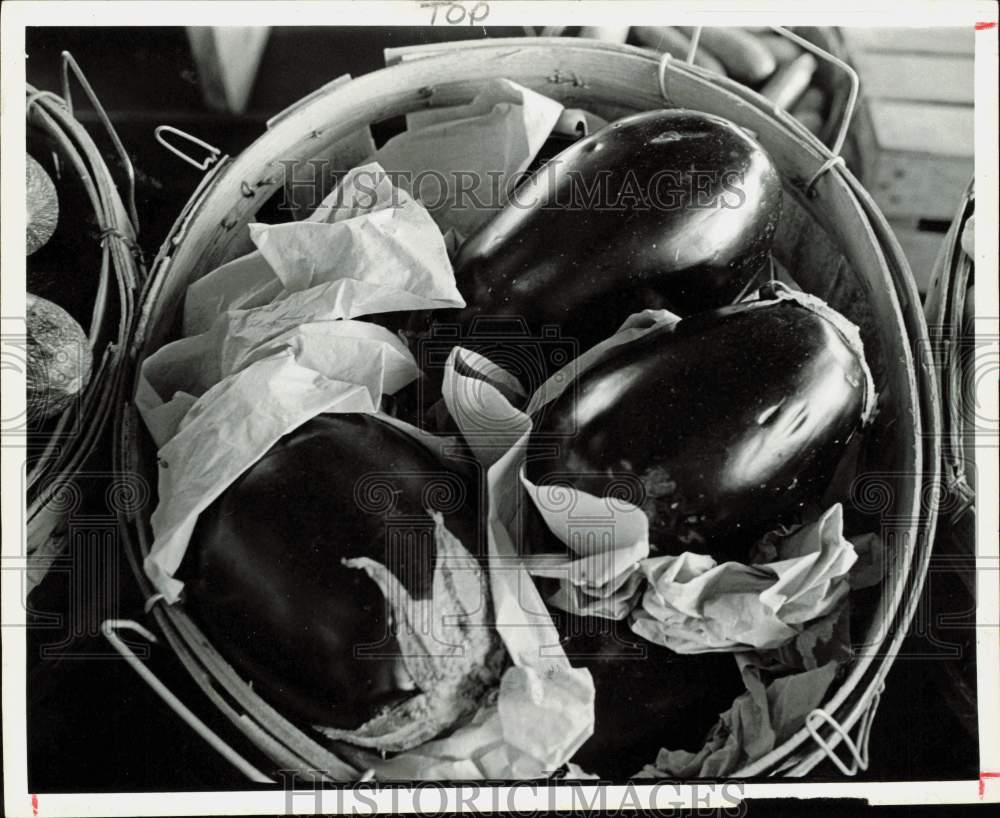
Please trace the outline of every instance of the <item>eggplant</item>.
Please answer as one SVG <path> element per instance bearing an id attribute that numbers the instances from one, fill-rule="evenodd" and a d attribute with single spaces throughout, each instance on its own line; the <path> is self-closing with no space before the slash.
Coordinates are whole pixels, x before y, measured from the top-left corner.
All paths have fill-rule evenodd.
<path id="1" fill-rule="evenodd" d="M 554 610 L 553 616 L 562 637 L 562 645 L 572 665 L 589 669 L 595 684 L 595 731 L 570 759 L 584 770 L 610 782 L 621 783 L 655 760 L 660 749 L 698 751 L 720 715 L 746 688 L 731 654 L 713 653 L 682 655 L 632 634 L 627 622 L 576 616 Z"/>
<path id="2" fill-rule="evenodd" d="M 535 484 L 560 483 L 603 497 L 631 485 L 629 500 L 644 510 L 650 522 L 650 544 L 654 554 L 707 553 L 719 560 L 745 561 L 746 551 L 761 534 L 796 519 L 804 504 L 821 494 L 852 437 L 873 412 L 874 388 L 856 328 L 819 299 L 789 292 L 781 285 L 764 285 L 759 299 L 699 314 L 660 327 L 607 353 L 596 365 L 581 374 L 562 395 L 535 413 L 530 445 L 535 453 L 526 464 L 526 474 Z"/>
<path id="3" fill-rule="evenodd" d="M 220 653 L 264 697 L 291 719 L 342 731 L 353 731 L 407 705 L 423 692 L 422 680 L 415 677 L 399 635 L 399 623 L 383 589 L 368 572 L 345 564 L 345 560 L 368 558 L 386 566 L 415 602 L 432 599 L 438 546 L 429 510 L 438 507 L 446 527 L 472 555 L 480 551 L 475 483 L 448 467 L 416 439 L 372 415 L 320 415 L 281 439 L 201 514 L 178 576 L 185 582 L 184 605 Z M 461 675 L 465 693 L 492 682 L 497 674 L 498 640 L 494 630 L 477 625 L 463 647 L 465 659 L 449 656 L 445 671 L 451 681 Z M 488 594 L 484 572 L 475 577 L 484 595 Z M 446 604 L 433 595 L 435 605 L 446 611 Z M 379 749 L 407 749 L 374 743 Z"/>
<path id="4" fill-rule="evenodd" d="M 93 353 L 86 333 L 67 311 L 52 302 L 26 291 L 25 295 L 27 342 L 26 402 L 30 430 L 36 431 L 42 421 L 56 417 L 81 398 L 89 382 L 93 365 Z"/>
<path id="5" fill-rule="evenodd" d="M 435 313 L 434 322 L 461 326 L 459 344 L 476 349 L 485 319 L 500 317 L 527 327 L 530 336 L 552 344 L 548 326 L 558 327 L 561 337 L 573 339 L 581 351 L 612 334 L 629 314 L 647 308 L 665 308 L 682 315 L 727 305 L 747 290 L 767 260 L 783 202 L 781 180 L 768 154 L 748 133 L 723 118 L 699 112 L 677 109 L 652 111 L 621 119 L 565 149 L 519 186 L 504 209 L 465 242 L 455 260 L 456 279 L 468 306 L 461 311 Z M 484 343 L 497 343 L 495 324 L 490 324 Z"/>

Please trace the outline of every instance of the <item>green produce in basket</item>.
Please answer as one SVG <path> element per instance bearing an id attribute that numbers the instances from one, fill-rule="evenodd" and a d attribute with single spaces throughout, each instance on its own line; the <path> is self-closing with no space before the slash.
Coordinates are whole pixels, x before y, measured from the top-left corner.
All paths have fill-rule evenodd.
<path id="1" fill-rule="evenodd" d="M 56 190 L 52 180 L 40 164 L 30 154 L 26 154 L 27 223 L 26 243 L 28 256 L 32 254 L 48 242 L 55 231 L 58 222 L 59 208 Z"/>
<path id="2" fill-rule="evenodd" d="M 769 78 L 778 66 L 776 58 L 757 36 L 750 32 L 732 27 L 704 27 L 701 32 L 699 46 L 706 49 L 722 63 L 731 77 L 748 85 L 755 85 Z M 693 28 L 680 29 L 688 36 L 693 36 Z"/>
<path id="3" fill-rule="evenodd" d="M 28 293 L 26 297 L 27 356 L 26 386 L 29 424 L 60 414 L 83 392 L 89 380 L 92 363 L 92 352 L 87 336 L 78 323 L 61 307 L 45 299 Z"/>

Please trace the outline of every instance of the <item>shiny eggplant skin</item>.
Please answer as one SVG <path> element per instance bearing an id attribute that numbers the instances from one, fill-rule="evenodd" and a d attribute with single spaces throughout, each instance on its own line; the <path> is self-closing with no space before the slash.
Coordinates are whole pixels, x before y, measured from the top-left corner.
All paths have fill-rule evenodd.
<path id="1" fill-rule="evenodd" d="M 427 512 L 437 491 L 451 495 L 444 507 L 446 526 L 476 555 L 476 497 L 467 480 L 450 469 L 417 441 L 373 415 L 319 415 L 279 441 L 200 516 L 181 571 L 185 607 L 224 658 L 268 700 L 291 719 L 354 730 L 382 708 L 406 699 L 414 692 L 388 621 L 387 600 L 367 572 L 343 565 L 341 560 L 367 556 L 384 564 L 400 579 L 414 600 L 430 596 L 436 555 L 432 521 Z M 376 646 L 369 656 L 354 655 L 361 645 Z"/>
<path id="2" fill-rule="evenodd" d="M 595 722 L 593 735 L 578 749 L 571 761 L 604 780 L 621 783 L 654 762 L 660 749 L 698 751 L 718 718 L 746 688 L 731 653 L 712 653 L 681 655 L 632 634 L 627 622 L 576 616 L 554 610 L 553 616 L 562 637 L 562 645 L 572 665 L 589 669 L 595 684 Z"/>
<path id="3" fill-rule="evenodd" d="M 633 312 L 647 308 L 666 308 L 683 315 L 730 304 L 758 274 L 768 255 L 781 210 L 782 188 L 779 174 L 765 150 L 743 130 L 723 118 L 699 112 L 677 109 L 652 111 L 624 118 L 571 145 L 519 186 L 507 207 L 465 242 L 455 260 L 456 278 L 468 306 L 454 317 L 464 329 L 462 344 L 475 348 L 476 319 L 499 316 L 522 318 L 533 333 L 548 325 L 559 326 L 562 336 L 576 339 L 582 351 L 611 334 Z"/>
<path id="4" fill-rule="evenodd" d="M 783 522 L 793 522 L 804 504 L 821 494 L 847 445 L 868 413 L 872 388 L 863 355 L 828 318 L 794 299 L 746 302 L 685 318 L 616 348 L 537 414 L 531 444 L 555 452 L 529 460 L 526 473 L 534 483 L 561 482 L 599 496 L 629 484 L 630 500 L 645 511 L 650 521 L 650 542 L 655 554 L 672 554 L 693 551 L 742 562 L 755 538 Z"/>

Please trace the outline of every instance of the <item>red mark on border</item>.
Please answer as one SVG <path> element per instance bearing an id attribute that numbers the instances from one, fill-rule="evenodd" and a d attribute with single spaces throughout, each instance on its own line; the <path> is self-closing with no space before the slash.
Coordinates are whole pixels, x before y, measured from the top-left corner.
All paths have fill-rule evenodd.
<path id="1" fill-rule="evenodd" d="M 975 30 L 978 31 L 991 29 L 997 26 L 997 22 L 979 22 L 975 23 Z"/>
<path id="2" fill-rule="evenodd" d="M 32 809 L 33 815 L 38 816 L 38 799 L 37 794 L 32 794 L 31 799 Z"/>
<path id="3" fill-rule="evenodd" d="M 978 791 L 980 800 L 984 799 L 985 791 L 985 787 L 986 779 L 991 778 L 1000 778 L 1000 772 L 980 772 L 979 779 L 979 786 Z"/>

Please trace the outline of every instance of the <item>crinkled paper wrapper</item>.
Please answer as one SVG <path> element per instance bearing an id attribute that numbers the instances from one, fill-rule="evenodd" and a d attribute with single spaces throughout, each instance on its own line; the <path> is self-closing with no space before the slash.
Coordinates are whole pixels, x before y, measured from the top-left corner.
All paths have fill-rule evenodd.
<path id="1" fill-rule="evenodd" d="M 679 318 L 665 310 L 649 311 L 632 316 L 615 335 L 589 350 L 552 376 L 519 410 L 515 404 L 526 396 L 515 379 L 479 354 L 456 347 L 446 367 L 442 397 L 470 447 L 488 468 L 491 535 L 514 553 L 519 550 L 528 573 L 559 582 L 547 603 L 573 614 L 628 620 L 634 633 L 679 653 L 734 652 L 748 688 L 699 754 L 661 755 L 660 775 L 686 776 L 720 774 L 736 769 L 738 761 L 760 757 L 801 725 L 806 713 L 822 701 L 840 661 L 847 659 L 847 633 L 832 626 L 840 621 L 858 554 L 854 544 L 843 536 L 841 505 L 833 505 L 817 520 L 757 549 L 760 562 L 719 564 L 708 555 L 692 553 L 651 557 L 646 513 L 624 499 L 596 497 L 566 485 L 535 486 L 523 473 L 532 415 L 561 394 L 580 375 L 615 348 Z M 567 546 L 567 553 L 535 554 L 524 543 L 516 550 L 525 500 L 532 503 L 553 535 Z M 820 642 L 838 658 L 819 668 L 811 649 Z M 761 662 L 789 674 L 766 685 L 758 670 Z M 867 556 L 877 545 L 869 535 L 858 541 Z"/>
<path id="2" fill-rule="evenodd" d="M 355 320 L 367 314 L 463 306 L 447 251 L 493 213 L 444 210 L 432 216 L 410 193 L 394 185 L 381 164 L 374 162 L 352 170 L 306 221 L 274 225 L 250 224 L 250 234 L 257 250 L 209 273 L 189 286 L 183 319 L 183 337 L 155 352 L 143 365 L 135 402 L 159 450 L 159 504 L 151 519 L 155 539 L 144 570 L 169 603 L 177 602 L 183 585 L 175 576 L 200 513 L 279 439 L 320 412 L 377 412 L 383 395 L 393 394 L 418 376 L 417 365 L 403 341 L 379 325 Z M 570 667 L 543 603 L 507 543 L 491 538 L 491 587 L 498 628 L 512 661 L 495 692 L 472 720 L 450 735 L 389 759 L 371 758 L 375 777 L 409 779 L 525 778 L 547 775 L 565 763 L 592 732 L 594 691 L 590 673 Z M 558 103 L 513 83 L 492 83 L 471 105 L 411 118 L 411 130 L 383 149 L 381 158 L 395 170 L 417 171 L 447 156 L 473 172 L 500 171 L 503 178 L 526 168 L 564 110 Z M 401 422 L 385 419 L 430 444 L 441 442 Z M 468 149 L 460 157 L 453 151 L 461 144 Z"/>
<path id="3" fill-rule="evenodd" d="M 393 394 L 416 378 L 419 372 L 411 353 L 396 335 L 376 324 L 354 320 L 360 316 L 400 310 L 464 306 L 440 232 L 421 204 L 393 186 L 376 164 L 355 168 L 329 200 L 340 194 L 343 203 L 318 209 L 316 218 L 300 223 L 249 226 L 257 251 L 217 269 L 191 287 L 184 318 L 185 337 L 158 350 L 144 362 L 135 402 L 159 448 L 159 504 L 151 519 L 155 540 L 145 564 L 146 573 L 169 602 L 175 602 L 183 585 L 174 577 L 199 514 L 281 437 L 321 412 L 376 412 L 383 394 Z"/>
<path id="4" fill-rule="evenodd" d="M 554 128 L 566 131 L 586 131 L 598 124 L 585 112 L 568 110 L 554 100 L 506 79 L 498 78 L 485 83 L 482 91 L 468 105 L 420 110 L 407 115 L 407 130 L 389 140 L 374 156 L 396 182 L 423 202 L 442 230 L 452 229 L 462 236 L 467 236 L 506 204 L 513 185 L 528 167 Z"/>

